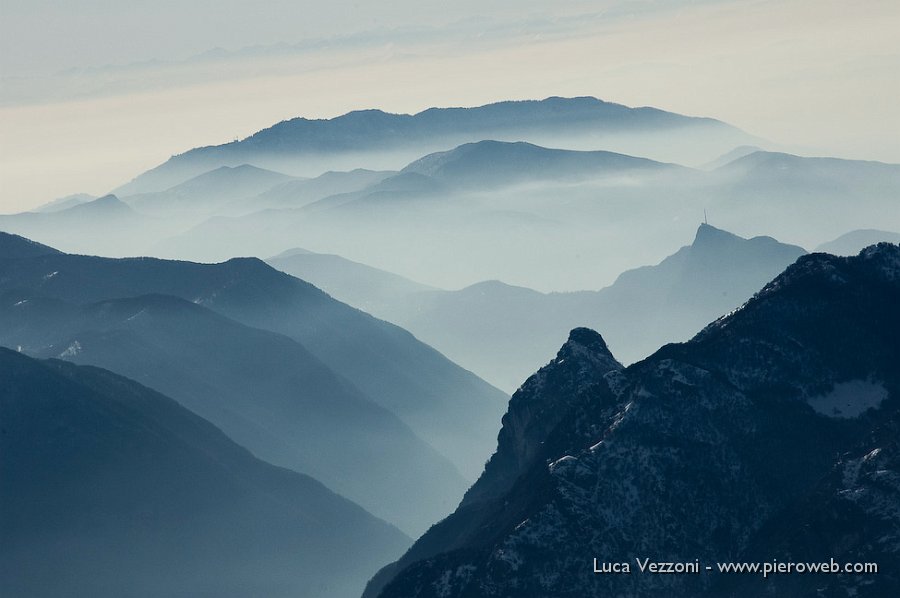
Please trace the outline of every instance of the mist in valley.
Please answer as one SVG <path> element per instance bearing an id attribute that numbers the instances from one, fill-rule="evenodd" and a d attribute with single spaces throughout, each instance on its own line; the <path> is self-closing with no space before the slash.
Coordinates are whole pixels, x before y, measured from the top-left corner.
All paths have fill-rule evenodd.
<path id="1" fill-rule="evenodd" d="M 834 7 L 795 0 L 770 9 L 774 23 L 757 39 L 744 30 L 760 17 L 733 2 L 570 5 L 555 12 L 538 5 L 461 6 L 432 17 L 407 2 L 401 14 L 303 10 L 304 41 L 290 41 L 289 20 L 212 34 L 203 9 L 185 8 L 171 49 L 146 38 L 126 16 L 101 9 L 122 62 L 82 69 L 76 61 L 109 54 L 92 39 L 70 49 L 47 40 L 38 55 L 17 47 L 3 61 L 0 124 L 4 127 L 0 203 L 0 586 L 23 596 L 268 596 L 332 598 L 482 595 L 472 579 L 512 596 L 520 580 L 576 595 L 657 591 L 656 586 L 601 587 L 575 573 L 563 589 L 533 571 L 566 569 L 572 546 L 684 546 L 666 525 L 647 525 L 633 542 L 616 527 L 642 499 L 669 521 L 682 521 L 683 505 L 706 499 L 706 544 L 750 559 L 760 543 L 808 549 L 764 534 L 803 499 L 822 520 L 842 511 L 820 496 L 844 496 L 831 455 L 858 455 L 857 478 L 887 444 L 899 386 L 889 364 L 896 351 L 896 244 L 900 239 L 900 162 L 879 97 L 893 97 L 892 57 L 882 50 L 896 16 L 866 6 L 851 17 Z M 872 391 L 853 418 L 808 407 L 856 399 L 831 393 L 846 388 Z M 26 26 L 65 9 L 14 3 L 10 12 Z M 900 533 L 900 524 L 859 500 L 853 515 Z M 820 40 L 847 27 L 845 63 Z M 570 527 L 553 513 L 587 513 L 593 528 Z M 713 595 L 719 586 L 675 586 L 674 596 Z M 144 8 L 139 20 L 149 28 L 166 11 Z M 810 17 L 810 34 L 795 36 L 795 15 Z M 889 446 L 878 465 L 887 472 L 898 460 Z M 855 97 L 859 107 L 844 123 L 837 114 Z M 788 456 L 774 474 L 770 451 Z M 857 541 L 831 539 L 835 554 Z M 228 48 L 199 48 L 214 39 Z"/>

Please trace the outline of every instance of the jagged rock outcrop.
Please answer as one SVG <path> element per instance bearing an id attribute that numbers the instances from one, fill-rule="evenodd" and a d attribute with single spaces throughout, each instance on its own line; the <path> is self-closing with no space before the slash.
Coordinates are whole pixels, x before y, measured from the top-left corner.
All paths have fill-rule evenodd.
<path id="1" fill-rule="evenodd" d="M 827 595 L 888 596 L 900 591 L 900 511 L 898 505 L 897 437 L 900 391 L 900 245 L 879 244 L 850 259 L 817 254 L 802 257 L 741 308 L 712 324 L 688 343 L 665 346 L 651 357 L 625 369 L 608 371 L 599 383 L 578 384 L 574 373 L 552 385 L 582 394 L 534 451 L 534 459 L 503 495 L 464 505 L 419 540 L 394 570 L 385 570 L 369 584 L 368 595 L 384 597 L 495 597 L 674 596 Z M 674 575 L 638 573 L 635 559 L 708 564 L 729 561 L 825 561 L 832 557 L 840 561 L 876 561 L 881 565 L 878 575 L 730 575 L 704 570 L 696 574 Z M 592 570 L 595 556 L 601 562 L 630 562 L 630 574 L 597 574 Z M 496 484 L 503 477 L 487 470 L 475 487 Z"/>
<path id="2" fill-rule="evenodd" d="M 502 420 L 502 427 L 498 437 L 498 448 L 485 467 L 485 472 L 462 500 L 462 506 L 499 498 L 509 490 L 517 478 L 531 466 L 551 431 L 575 408 L 592 400 L 598 385 L 604 384 L 604 375 L 621 370 L 623 366 L 613 357 L 602 337 L 596 332 L 586 328 L 575 328 L 553 361 L 529 378 L 512 397 L 507 411 Z"/>
<path id="3" fill-rule="evenodd" d="M 498 448 L 485 467 L 485 471 L 465 496 L 456 512 L 444 521 L 436 525 L 399 561 L 383 569 L 368 586 L 366 594 L 375 596 L 388 579 L 405 566 L 419 560 L 431 557 L 448 547 L 461 546 L 483 531 L 483 527 L 495 525 L 504 520 L 502 514 L 509 502 L 503 499 L 519 478 L 537 463 L 544 452 L 548 435 L 577 408 L 594 399 L 594 391 L 603 386 L 605 375 L 621 372 L 622 366 L 611 354 L 605 342 L 599 334 L 587 328 L 575 328 L 553 361 L 529 378 L 511 398 L 508 409 L 502 420 L 503 425 L 498 437 Z"/>

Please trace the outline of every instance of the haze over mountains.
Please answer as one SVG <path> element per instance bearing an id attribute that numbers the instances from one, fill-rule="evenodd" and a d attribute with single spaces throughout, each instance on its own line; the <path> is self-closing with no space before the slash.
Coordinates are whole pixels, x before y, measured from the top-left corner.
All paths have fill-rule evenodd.
<path id="1" fill-rule="evenodd" d="M 207 214 L 224 210 L 234 200 L 250 198 L 270 189 L 293 180 L 294 177 L 244 164 L 234 167 L 224 166 L 204 173 L 162 191 L 130 195 L 128 201 L 129 205 L 148 214 L 165 214 L 173 212 L 181 212 Z"/>
<path id="2" fill-rule="evenodd" d="M 801 257 L 740 310 L 711 324 L 687 344 L 665 346 L 648 359 L 623 370 L 598 333 L 585 329 L 574 330 L 554 361 L 530 378 L 511 399 L 494 457 L 455 513 L 430 530 L 398 563 L 386 569 L 370 583 L 365 596 L 554 596 L 645 595 L 662 591 L 668 596 L 833 595 L 888 596 L 900 590 L 897 562 L 900 536 L 897 435 L 900 349 L 900 246 L 881 243 L 849 259 L 820 254 Z M 725 575 L 704 571 L 687 575 L 595 574 L 590 566 L 591 555 L 612 562 L 632 561 L 636 553 L 664 562 L 760 561 L 774 559 L 796 561 L 878 562 L 882 567 L 877 575 Z"/>
<path id="3" fill-rule="evenodd" d="M 746 240 L 703 223 L 698 229 L 693 242 L 657 265 L 624 272 L 612 285 L 601 290 L 547 294 L 490 280 L 456 291 L 431 290 L 408 280 L 332 256 L 303 253 L 270 259 L 270 265 L 311 282 L 336 297 L 405 328 L 458 363 L 510 393 L 564 341 L 568 330 L 582 326 L 605 329 L 607 341 L 625 363 L 637 362 L 667 342 L 686 341 L 710 321 L 736 308 L 804 252 L 802 248 L 779 243 L 768 236 Z"/>
<path id="4" fill-rule="evenodd" d="M 137 212 L 112 194 L 84 201 L 66 202 L 67 207 L 52 211 L 28 212 L 12 215 L 0 215 L 0 230 L 16 233 L 30 238 L 43 239 L 49 244 L 61 246 L 78 253 L 118 253 L 119 247 L 140 246 L 150 242 L 165 230 L 161 222 Z"/>
<path id="5" fill-rule="evenodd" d="M 25 595 L 127 595 L 131 582 L 147 595 L 357 597 L 372 574 L 366 597 L 625 596 L 894 595 L 900 575 L 889 566 L 877 575 L 754 580 L 709 576 L 595 576 L 590 557 L 678 559 L 843 559 L 894 563 L 900 536 L 897 473 L 900 246 L 888 244 L 900 229 L 900 165 L 792 155 L 720 121 L 581 98 L 555 98 L 464 108 L 436 108 L 408 116 L 367 109 L 328 120 L 286 120 L 238 142 L 186 151 L 102 197 L 68 195 L 27 213 L 0 216 L 0 294 L 0 435 L 3 513 L 0 582 Z M 803 246 L 851 256 L 807 254 Z"/>
<path id="6" fill-rule="evenodd" d="M 455 467 L 392 413 L 374 402 L 306 351 L 300 344 L 285 337 L 241 325 L 193 303 L 166 295 L 148 295 L 81 306 L 16 292 L 4 295 L 0 304 L 0 343 L 38 357 L 52 357 L 109 369 L 166 394 L 219 427 L 234 440 L 268 462 L 308 474 L 382 518 L 390 520 L 410 534 L 421 532 L 453 507 L 453 498 L 460 496 L 468 484 Z M 419 508 L 413 508 L 408 497 L 415 493 Z"/>
<path id="7" fill-rule="evenodd" d="M 73 207 L 96 199 L 98 197 L 82 193 L 77 193 L 52 200 L 35 209 L 36 212 L 53 212 Z"/>
<path id="8" fill-rule="evenodd" d="M 816 248 L 816 251 L 830 253 L 836 255 L 846 256 L 855 255 L 865 247 L 881 242 L 900 243 L 900 233 L 870 229 L 860 230 L 851 231 L 831 241 L 824 243 Z"/>
<path id="9" fill-rule="evenodd" d="M 630 171 L 665 170 L 672 167 L 654 161 L 603 151 L 580 151 L 550 149 L 523 142 L 509 143 L 494 141 L 482 141 L 462 145 L 450 151 L 431 154 L 413 162 L 402 169 L 403 173 L 417 173 L 451 185 L 486 189 L 546 180 L 575 181 L 602 177 L 609 174 L 627 176 Z"/>
<path id="10" fill-rule="evenodd" d="M 680 247 L 706 211 L 712 224 L 745 237 L 770 234 L 783 242 L 811 248 L 854 229 L 900 229 L 895 202 L 900 195 L 900 165 L 796 156 L 759 149 L 772 146 L 710 119 L 695 119 L 651 109 L 625 107 L 590 98 L 553 98 L 532 102 L 506 102 L 470 109 L 437 108 L 412 116 L 363 111 L 324 121 L 297 119 L 280 123 L 239 142 L 193 150 L 175 157 L 116 190 L 117 198 L 133 210 L 125 223 L 76 222 L 65 210 L 36 220 L 32 214 L 0 217 L 0 228 L 73 252 L 118 256 L 144 255 L 204 261 L 224 261 L 236 255 L 271 256 L 296 247 L 345 257 L 439 288 L 461 288 L 488 279 L 547 292 L 598 289 L 611 284 L 621 272 L 660 260 Z M 691 160 L 690 150 L 715 129 L 720 142 L 703 160 Z M 618 143 L 625 135 L 635 143 Z"/>
<path id="11" fill-rule="evenodd" d="M 0 419 L 4 431 L 0 436 L 0 504 L 0 583 L 6 595 L 41 597 L 76 595 L 103 597 L 132 596 L 318 596 L 338 598 L 354 595 L 386 554 L 399 553 L 409 541 L 402 533 L 306 476 L 262 462 L 207 422 L 166 397 L 102 369 L 77 366 L 57 360 L 39 361 L 0 347 Z"/>
<path id="12" fill-rule="evenodd" d="M 315 285 L 339 300 L 384 319 L 389 306 L 393 304 L 405 305 L 411 296 L 418 293 L 438 290 L 386 271 L 381 270 L 331 254 L 319 254 L 300 248 L 294 248 L 266 260 L 267 263 L 277 269 Z"/>
<path id="13" fill-rule="evenodd" d="M 374 511 L 415 533 L 449 510 L 468 479 L 475 478 L 489 455 L 506 396 L 400 329 L 340 303 L 308 284 L 276 271 L 257 260 L 233 260 L 216 266 L 149 259 L 116 260 L 63 254 L 50 250 L 34 257 L 34 246 L 20 239 L 21 248 L 0 261 L 0 293 L 3 297 L 4 344 L 45 356 L 61 357 L 108 367 L 164 391 L 222 427 L 259 456 L 309 473 L 315 471 Z M 421 495 L 412 505 L 410 487 L 422 486 Z M 407 463 L 400 472 L 388 455 Z M 342 430 L 351 437 L 343 440 L 334 434 Z"/>
<path id="14" fill-rule="evenodd" d="M 573 290 L 598 288 L 612 282 L 619 272 L 661 259 L 679 246 L 706 209 L 714 224 L 745 236 L 769 233 L 786 242 L 813 247 L 852 228 L 895 220 L 893 205 L 900 193 L 900 166 L 847 162 L 827 184 L 811 184 L 802 194 L 794 191 L 814 179 L 818 163 L 800 157 L 790 163 L 791 177 L 782 173 L 782 163 L 765 161 L 750 174 L 743 168 L 726 168 L 705 172 L 647 164 L 647 169 L 607 170 L 594 168 L 583 171 L 584 180 L 539 179 L 541 169 L 510 159 L 511 176 L 498 167 L 496 178 L 471 187 L 453 183 L 466 177 L 439 180 L 416 171 L 416 178 L 390 177 L 365 190 L 328 197 L 298 209 L 259 212 L 239 218 L 214 218 L 157 246 L 157 251 L 175 257 L 211 260 L 226 257 L 229 247 L 240 246 L 257 255 L 274 255 L 298 245 L 319 253 L 333 253 L 431 285 L 446 288 L 467 286 L 480 280 L 495 279 L 540 290 Z M 852 197 L 867 196 L 865 203 L 854 207 Z"/>
<path id="15" fill-rule="evenodd" d="M 540 101 L 501 102 L 474 108 L 432 108 L 414 115 L 391 114 L 378 110 L 360 110 L 327 121 L 297 118 L 279 123 L 242 140 L 218 146 L 198 148 L 172 158 L 116 190 L 116 194 L 127 195 L 161 190 L 220 166 L 236 166 L 247 163 L 308 177 L 309 172 L 292 172 L 290 168 L 309 168 L 310 163 L 350 164 L 354 167 L 396 169 L 420 155 L 469 142 L 493 139 L 512 141 L 527 139 L 551 145 L 554 139 L 575 137 L 593 145 L 599 141 L 615 151 L 618 144 L 640 145 L 651 151 L 661 146 L 653 142 L 658 135 L 677 133 L 682 151 L 690 145 L 719 147 L 721 153 L 749 135 L 714 119 L 692 118 L 652 108 L 632 108 L 588 97 L 576 98 L 553 97 Z"/>

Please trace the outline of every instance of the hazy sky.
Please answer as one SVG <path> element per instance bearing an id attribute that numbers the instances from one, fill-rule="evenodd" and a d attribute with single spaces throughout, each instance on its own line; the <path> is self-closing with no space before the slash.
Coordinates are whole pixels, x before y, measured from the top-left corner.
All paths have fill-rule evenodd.
<path id="1" fill-rule="evenodd" d="M 441 2 L 396 0 L 389 3 L 219 0 L 180 1 L 106 0 L 0 0 L 0 212 L 17 211 L 72 192 L 103 193 L 171 156 L 196 146 L 225 142 L 293 116 L 328 117 L 366 106 L 406 113 L 440 105 L 476 105 L 503 99 L 541 98 L 552 95 L 592 95 L 608 100 L 719 118 L 765 138 L 816 154 L 900 162 L 900 2 L 884 1 L 781 0 L 688 2 L 683 0 L 543 2 L 523 0 Z"/>

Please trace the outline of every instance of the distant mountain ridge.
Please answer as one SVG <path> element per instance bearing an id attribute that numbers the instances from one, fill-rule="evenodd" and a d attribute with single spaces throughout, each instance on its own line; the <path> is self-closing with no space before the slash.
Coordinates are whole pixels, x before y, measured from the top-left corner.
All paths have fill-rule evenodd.
<path id="1" fill-rule="evenodd" d="M 58 198 L 37 207 L 32 211 L 41 212 L 54 212 L 95 200 L 97 197 L 89 194 L 79 193 Z"/>
<path id="2" fill-rule="evenodd" d="M 805 251 L 799 247 L 781 243 L 767 236 L 745 239 L 707 224 L 699 225 L 692 243 L 656 265 L 626 271 L 610 286 L 600 290 L 565 293 L 544 293 L 495 281 L 486 281 L 455 291 L 424 288 L 390 273 L 354 266 L 352 262 L 332 256 L 324 266 L 325 256 L 300 256 L 269 262 L 275 267 L 314 282 L 338 298 L 406 328 L 460 364 L 511 393 L 564 340 L 568 331 L 576 327 L 604 328 L 608 343 L 627 364 L 643 358 L 665 343 L 687 340 L 711 320 L 737 307 Z M 347 270 L 347 277 L 335 274 Z"/>
<path id="3" fill-rule="evenodd" d="M 407 165 L 401 172 L 415 172 L 443 181 L 451 181 L 458 185 L 483 188 L 532 180 L 582 180 L 624 174 L 630 171 L 642 172 L 678 168 L 677 166 L 606 151 L 578 151 L 547 148 L 524 142 L 506 142 L 487 140 L 462 145 L 451 150 L 428 155 Z"/>
<path id="4" fill-rule="evenodd" d="M 900 243 L 900 233 L 873 229 L 862 229 L 848 232 L 833 240 L 822 244 L 816 247 L 816 251 L 830 253 L 836 255 L 847 256 L 854 255 L 866 247 L 881 242 Z"/>
<path id="5" fill-rule="evenodd" d="M 260 194 L 253 203 L 260 209 L 298 208 L 333 195 L 356 192 L 375 184 L 397 173 L 390 171 L 374 171 L 363 169 L 355 169 L 348 172 L 341 172 L 329 171 L 315 178 L 291 181 L 275 186 Z"/>
<path id="6" fill-rule="evenodd" d="M 25 212 L 11 215 L 0 215 L 0 230 L 40 240 L 52 245 L 65 247 L 69 251 L 88 253 L 105 253 L 124 246 L 141 245 L 143 241 L 154 236 L 159 223 L 135 211 L 118 197 L 111 194 L 99 198 L 72 203 L 59 209 L 48 211 Z"/>
<path id="7" fill-rule="evenodd" d="M 440 288 L 461 288 L 482 280 L 497 279 L 519 287 L 572 291 L 609 284 L 619 273 L 671 253 L 705 211 L 716 226 L 749 237 L 761 231 L 786 243 L 811 248 L 852 228 L 878 228 L 890 230 L 899 217 L 895 205 L 900 188 L 900 165 L 798 156 L 757 150 L 709 172 L 617 157 L 609 164 L 602 153 L 546 149 L 524 143 L 490 141 L 461 146 L 414 160 L 398 175 L 391 175 L 356 191 L 335 194 L 295 208 L 251 213 L 236 218 L 214 218 L 156 245 L 159 254 L 206 260 L 224 259 L 236 245 L 255 255 L 274 255 L 296 244 L 376 266 Z M 420 248 L 414 260 L 406 250 L 412 246 Z M 618 159 L 632 163 L 619 169 Z M 559 166 L 557 159 L 578 167 Z"/>
<path id="8" fill-rule="evenodd" d="M 267 259 L 266 263 L 277 269 L 310 282 L 340 300 L 369 313 L 377 313 L 386 305 L 396 302 L 408 301 L 409 295 L 435 289 L 403 277 L 330 254 L 320 254 L 296 248 Z"/>
<path id="9" fill-rule="evenodd" d="M 331 119 L 313 120 L 302 118 L 287 120 L 260 131 L 243 140 L 221 145 L 197 148 L 176 156 L 115 190 L 120 196 L 162 190 L 213 168 L 249 163 L 264 167 L 274 167 L 280 158 L 291 156 L 328 155 L 375 150 L 387 151 L 416 148 L 412 151 L 435 151 L 441 148 L 500 136 L 504 139 L 551 131 L 555 134 L 592 132 L 596 134 L 631 133 L 678 128 L 712 130 L 739 139 L 747 136 L 732 127 L 714 119 L 689 117 L 651 108 L 632 108 L 589 97 L 571 98 L 552 97 L 539 101 L 508 101 L 472 108 L 431 108 L 415 115 L 391 114 L 378 110 L 359 110 Z"/>
<path id="10" fill-rule="evenodd" d="M 125 198 L 126 202 L 137 209 L 152 214 L 174 210 L 185 211 L 220 210 L 236 199 L 247 199 L 268 190 L 277 185 L 296 180 L 295 177 L 245 164 L 232 167 L 223 166 L 204 173 L 165 190 L 153 193 L 137 194 Z"/>
<path id="11" fill-rule="evenodd" d="M 497 420 L 507 396 L 452 362 L 402 329 L 336 301 L 312 285 L 282 273 L 254 258 L 236 258 L 217 265 L 143 258 L 115 259 L 54 253 L 25 260 L 0 260 L 0 291 L 28 291 L 43 297 L 82 305 L 112 299 L 156 294 L 169 295 L 200 305 L 245 325 L 274 332 L 294 339 L 334 371 L 350 381 L 376 403 L 394 413 L 419 436 L 452 461 L 469 479 L 475 476 L 489 453 Z"/>
<path id="12" fill-rule="evenodd" d="M 0 295 L 0 344 L 40 357 L 60 358 L 79 364 L 99 366 L 128 377 L 170 397 L 221 428 L 229 437 L 270 463 L 307 474 L 411 534 L 422 530 L 452 509 L 454 499 L 463 493 L 467 482 L 447 459 L 414 434 L 397 416 L 376 403 L 314 357 L 299 343 L 282 335 L 247 327 L 194 303 L 170 295 L 148 295 L 81 305 L 41 297 L 38 292 L 9 291 Z M 413 490 L 418 488 L 415 508 L 407 500 Z"/>

